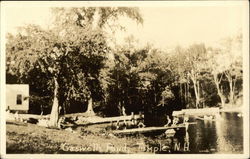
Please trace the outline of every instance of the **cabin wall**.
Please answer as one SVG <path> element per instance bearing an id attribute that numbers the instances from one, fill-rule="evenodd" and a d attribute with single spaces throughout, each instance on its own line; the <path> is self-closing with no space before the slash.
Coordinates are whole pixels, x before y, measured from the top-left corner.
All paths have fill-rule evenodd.
<path id="1" fill-rule="evenodd" d="M 6 87 L 6 110 L 9 107 L 10 110 L 15 110 L 28 111 L 29 107 L 29 85 L 25 84 L 7 84 Z"/>

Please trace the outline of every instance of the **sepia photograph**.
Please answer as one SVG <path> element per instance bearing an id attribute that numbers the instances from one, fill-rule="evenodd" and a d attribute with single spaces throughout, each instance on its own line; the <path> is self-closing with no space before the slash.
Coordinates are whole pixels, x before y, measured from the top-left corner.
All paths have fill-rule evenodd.
<path id="1" fill-rule="evenodd" d="M 21 2 L 1 2 L 1 139 L 1 158 L 23 158 L 27 157 L 48 158 L 68 157 L 73 154 L 82 157 L 91 154 L 97 158 L 104 157 L 110 158 L 114 154 L 124 155 L 129 154 L 139 158 L 161 157 L 201 158 L 201 156 L 213 158 L 249 158 L 249 5 L 249 1 L 160 1 L 156 2 L 148 1 L 119 1 L 107 2 L 89 1 L 77 2 L 71 1 Z"/>

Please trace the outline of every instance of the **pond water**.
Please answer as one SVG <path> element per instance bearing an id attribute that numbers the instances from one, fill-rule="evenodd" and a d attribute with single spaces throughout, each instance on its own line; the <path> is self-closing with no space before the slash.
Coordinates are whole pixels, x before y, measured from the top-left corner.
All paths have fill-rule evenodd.
<path id="1" fill-rule="evenodd" d="M 161 135 L 151 135 L 147 136 L 148 141 L 143 144 L 145 144 L 143 152 L 144 151 L 155 153 L 209 153 L 207 154 L 214 153 L 225 153 L 234 154 L 243 153 L 243 117 L 235 113 L 219 113 L 214 120 L 204 120 L 190 117 L 189 121 L 196 122 L 196 124 L 190 124 L 187 129 L 181 128 L 175 132 L 174 136 L 167 136 Z"/>

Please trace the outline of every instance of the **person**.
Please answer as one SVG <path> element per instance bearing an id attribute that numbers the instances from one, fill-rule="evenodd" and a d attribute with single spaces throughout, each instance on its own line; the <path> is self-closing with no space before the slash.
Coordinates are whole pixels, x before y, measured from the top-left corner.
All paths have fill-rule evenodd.
<path id="1" fill-rule="evenodd" d="M 143 122 L 141 120 L 137 126 L 140 128 L 144 128 L 145 126 Z"/>
<path id="2" fill-rule="evenodd" d="M 12 120 L 13 118 L 10 112 L 10 110 L 9 105 L 6 110 L 6 119 L 8 120 Z"/>
<path id="3" fill-rule="evenodd" d="M 124 111 L 126 111 L 124 105 L 122 108 L 122 115 L 125 116 L 126 116 L 126 112 Z"/>
<path id="4" fill-rule="evenodd" d="M 123 129 L 127 129 L 128 124 L 127 123 L 125 119 L 124 118 L 123 125 Z"/>
<path id="5" fill-rule="evenodd" d="M 17 121 L 19 120 L 19 116 L 18 111 L 16 111 L 14 117 L 16 122 Z"/>
<path id="6" fill-rule="evenodd" d="M 64 128 L 63 124 L 65 120 L 65 117 L 60 117 L 58 121 L 58 127 L 59 129 Z"/>
<path id="7" fill-rule="evenodd" d="M 179 118 L 178 117 L 174 117 L 172 126 L 176 126 L 178 124 L 179 120 Z"/>
<path id="8" fill-rule="evenodd" d="M 119 119 L 116 123 L 116 130 L 119 130 L 120 126 L 120 122 Z"/>
<path id="9" fill-rule="evenodd" d="M 167 117 L 167 124 L 163 125 L 166 127 L 170 125 L 171 121 L 171 120 L 168 114 Z"/>
<path id="10" fill-rule="evenodd" d="M 138 123 L 137 119 L 135 118 L 131 120 L 131 124 L 132 128 L 136 128 Z"/>
<path id="11" fill-rule="evenodd" d="M 186 123 L 187 123 L 189 119 L 188 116 L 184 116 L 184 118 L 183 122 Z"/>

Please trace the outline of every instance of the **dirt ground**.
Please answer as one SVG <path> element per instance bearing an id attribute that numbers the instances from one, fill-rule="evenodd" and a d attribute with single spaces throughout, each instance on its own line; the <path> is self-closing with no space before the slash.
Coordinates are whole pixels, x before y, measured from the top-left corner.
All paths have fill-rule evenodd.
<path id="1" fill-rule="evenodd" d="M 90 153 L 106 153 L 110 154 L 115 153 L 148 153 L 150 152 L 145 152 L 141 149 L 141 143 L 145 143 L 145 139 L 142 135 L 126 136 L 116 136 L 111 133 L 104 128 L 108 126 L 107 124 L 91 125 L 83 127 L 79 127 L 75 129 L 51 129 L 43 127 L 33 124 L 18 122 L 7 122 L 6 127 L 7 132 L 6 136 L 6 140 L 7 154 L 25 153 L 40 154 L 62 154 L 75 153 L 79 154 Z"/>

